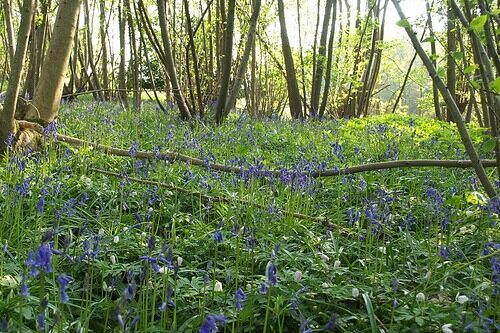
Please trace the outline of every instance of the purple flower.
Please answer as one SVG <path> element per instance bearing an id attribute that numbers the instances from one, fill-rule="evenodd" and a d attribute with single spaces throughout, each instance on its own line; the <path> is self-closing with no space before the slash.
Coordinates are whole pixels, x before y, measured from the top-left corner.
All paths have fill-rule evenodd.
<path id="1" fill-rule="evenodd" d="M 444 246 L 440 246 L 439 250 L 439 254 L 442 258 L 442 259 L 446 261 L 447 259 L 448 261 L 449 255 L 449 250 L 448 248 Z"/>
<path id="2" fill-rule="evenodd" d="M 14 134 L 11 132 L 9 132 L 9 133 L 4 143 L 5 143 L 6 147 L 8 148 L 12 148 L 12 147 L 14 140 Z"/>
<path id="3" fill-rule="evenodd" d="M 134 280 L 132 280 L 132 282 L 128 284 L 125 290 L 125 296 L 128 301 L 131 301 L 135 296 L 137 286 Z"/>
<path id="4" fill-rule="evenodd" d="M 307 320 L 302 320 L 299 331 L 301 333 L 311 333 L 312 331 L 312 330 L 309 326 L 309 321 Z"/>
<path id="5" fill-rule="evenodd" d="M 226 316 L 220 315 L 208 315 L 202 325 L 199 332 L 202 333 L 210 333 L 217 332 L 219 326 L 223 326 L 226 324 L 227 320 Z"/>
<path id="6" fill-rule="evenodd" d="M 38 269 L 42 269 L 44 272 L 48 273 L 52 272 L 51 259 L 52 261 L 52 250 L 48 242 L 42 245 L 38 248 L 34 260 L 33 257 L 33 253 L 31 250 L 28 254 L 28 258 L 25 263 L 29 268 L 30 266 L 32 270 L 30 275 L 35 276 L 38 274 Z"/>
<path id="7" fill-rule="evenodd" d="M 138 149 L 138 145 L 137 143 L 133 143 L 131 147 L 128 152 L 129 156 L 134 157 L 137 155 Z"/>
<path id="8" fill-rule="evenodd" d="M 20 295 L 24 297 L 30 296 L 29 291 L 27 284 L 26 285 L 27 278 L 26 274 L 23 274 L 22 277 L 20 291 Z"/>
<path id="9" fill-rule="evenodd" d="M 246 300 L 247 297 L 245 293 L 242 288 L 240 288 L 236 291 L 235 296 L 235 301 L 236 309 L 240 311 L 243 307 L 243 301 Z"/>
<path id="10" fill-rule="evenodd" d="M 267 283 L 261 283 L 259 290 L 259 293 L 263 295 L 267 294 L 268 288 L 266 284 Z"/>
<path id="11" fill-rule="evenodd" d="M 277 275 L 277 268 L 275 264 L 271 261 L 270 261 L 267 266 L 266 271 L 266 275 L 267 283 L 270 285 L 276 286 L 278 282 Z"/>
<path id="12" fill-rule="evenodd" d="M 40 331 L 44 331 L 45 329 L 45 313 L 44 309 L 43 312 L 38 315 L 37 319 L 38 327 Z"/>
<path id="13" fill-rule="evenodd" d="M 160 312 L 165 312 L 167 308 L 167 304 L 166 302 L 162 302 L 158 309 L 159 309 Z"/>
<path id="14" fill-rule="evenodd" d="M 331 318 L 330 319 L 327 323 L 324 328 L 327 331 L 333 331 L 336 327 L 336 322 L 337 318 L 336 314 L 332 314 Z"/>
<path id="15" fill-rule="evenodd" d="M 212 239 L 213 239 L 219 244 L 221 244 L 223 241 L 223 237 L 222 233 L 220 229 L 216 230 L 212 235 Z"/>
<path id="16" fill-rule="evenodd" d="M 57 279 L 60 287 L 60 298 L 62 303 L 66 303 L 69 301 L 69 297 L 67 293 L 66 294 L 66 290 L 68 287 L 69 283 L 73 281 L 73 278 L 65 274 L 61 274 Z"/>

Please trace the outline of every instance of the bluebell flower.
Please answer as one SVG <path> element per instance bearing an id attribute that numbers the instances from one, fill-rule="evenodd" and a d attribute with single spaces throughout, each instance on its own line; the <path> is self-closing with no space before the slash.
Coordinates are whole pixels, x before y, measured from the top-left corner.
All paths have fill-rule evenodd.
<path id="1" fill-rule="evenodd" d="M 72 277 L 65 274 L 61 274 L 57 279 L 60 287 L 60 298 L 62 303 L 66 303 L 69 301 L 69 297 L 66 291 L 69 285 L 69 283 L 73 281 Z"/>
<path id="2" fill-rule="evenodd" d="M 160 308 L 158 308 L 160 312 L 165 312 L 167 308 L 167 304 L 166 302 L 162 302 L 159 307 Z"/>
<path id="3" fill-rule="evenodd" d="M 267 294 L 268 290 L 267 284 L 266 283 L 262 283 L 260 284 L 259 293 L 263 295 Z"/>
<path id="4" fill-rule="evenodd" d="M 125 289 L 125 296 L 126 300 L 131 301 L 135 296 L 137 286 L 134 280 L 133 279 L 131 283 L 128 283 L 127 287 Z"/>
<path id="5" fill-rule="evenodd" d="M 226 316 L 220 315 L 207 315 L 200 329 L 199 333 L 212 333 L 217 332 L 219 326 L 222 326 L 226 324 L 227 320 Z"/>
<path id="6" fill-rule="evenodd" d="M 39 314 L 37 318 L 38 328 L 41 331 L 45 331 L 45 312 L 43 309 L 43 312 Z"/>
<path id="7" fill-rule="evenodd" d="M 28 259 L 26 262 L 26 264 L 30 265 L 32 269 L 32 274 L 34 276 L 38 274 L 38 269 L 42 269 L 44 272 L 48 273 L 52 272 L 52 267 L 51 263 L 52 257 L 52 250 L 50 245 L 51 244 L 47 243 L 40 246 L 37 250 L 34 261 L 33 258 L 33 253 L 30 251 L 28 254 Z"/>
<path id="8" fill-rule="evenodd" d="M 271 261 L 269 262 L 268 263 L 266 269 L 266 280 L 269 285 L 271 285 L 276 286 L 278 282 L 277 275 L 277 268 L 275 264 Z"/>
<path id="9" fill-rule="evenodd" d="M 45 197 L 41 196 L 43 197 L 40 197 L 37 203 L 37 211 L 41 214 L 45 213 L 44 212 L 45 202 Z"/>
<path id="10" fill-rule="evenodd" d="M 14 140 L 14 136 L 15 137 L 13 133 L 11 132 L 9 132 L 7 137 L 4 143 L 5 143 L 6 147 L 8 148 L 12 148 Z"/>
<path id="11" fill-rule="evenodd" d="M 312 331 L 312 330 L 309 326 L 309 321 L 307 320 L 302 320 L 301 323 L 299 330 L 299 333 L 311 333 Z"/>
<path id="12" fill-rule="evenodd" d="M 21 282 L 20 291 L 20 295 L 24 297 L 30 296 L 29 291 L 27 284 L 27 278 L 26 274 L 23 273 Z"/>
<path id="13" fill-rule="evenodd" d="M 128 152 L 129 156 L 134 157 L 137 155 L 138 149 L 138 145 L 137 143 L 133 143 L 130 148 Z"/>
<path id="14" fill-rule="evenodd" d="M 324 328 L 327 331 L 333 331 L 335 329 L 337 325 L 336 324 L 337 318 L 336 314 L 332 314 L 329 321 L 326 324 Z"/>
<path id="15" fill-rule="evenodd" d="M 439 255 L 443 258 L 441 259 L 445 260 L 445 261 L 449 259 L 449 249 L 446 247 L 441 245 L 439 249 Z"/>
<path id="16" fill-rule="evenodd" d="M 212 235 L 212 239 L 214 239 L 217 243 L 221 244 L 223 241 L 223 237 L 222 233 L 220 229 L 216 230 Z"/>
<path id="17" fill-rule="evenodd" d="M 246 300 L 247 297 L 245 293 L 242 288 L 240 288 L 236 291 L 235 296 L 235 305 L 237 310 L 242 310 L 243 306 L 243 301 Z"/>

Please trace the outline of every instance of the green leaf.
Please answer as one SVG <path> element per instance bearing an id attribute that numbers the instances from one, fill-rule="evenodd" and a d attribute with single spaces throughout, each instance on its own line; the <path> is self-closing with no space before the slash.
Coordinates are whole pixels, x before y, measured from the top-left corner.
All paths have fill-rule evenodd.
<path id="1" fill-rule="evenodd" d="M 404 20 L 398 20 L 400 21 L 396 22 L 396 25 L 404 28 L 410 28 L 411 26 L 411 25 L 407 19 L 402 19 Z"/>
<path id="2" fill-rule="evenodd" d="M 481 89 L 481 85 L 479 81 L 475 80 L 470 82 L 472 83 L 471 84 L 474 88 L 475 89 Z"/>
<path id="3" fill-rule="evenodd" d="M 478 65 L 474 64 L 470 66 L 469 66 L 464 69 L 464 73 L 466 74 L 470 74 L 475 72 L 478 67 Z"/>
<path id="4" fill-rule="evenodd" d="M 491 152 L 495 149 L 497 140 L 495 139 L 497 138 L 491 138 L 483 143 L 482 145 L 485 152 Z"/>
<path id="5" fill-rule="evenodd" d="M 433 42 L 436 40 L 434 36 L 430 36 L 422 40 L 422 43 Z"/>
<path id="6" fill-rule="evenodd" d="M 495 16 L 496 16 L 500 15 L 500 9 L 497 9 L 493 10 L 490 14 L 490 15 Z"/>
<path id="7" fill-rule="evenodd" d="M 497 94 L 499 94 L 500 92 L 500 77 L 497 77 L 494 81 L 490 82 L 490 89 Z"/>
<path id="8" fill-rule="evenodd" d="M 476 17 L 471 21 L 470 26 L 476 33 L 480 32 L 484 29 L 484 25 L 486 24 L 488 18 L 487 14 L 486 14 Z"/>
<path id="9" fill-rule="evenodd" d="M 452 56 L 455 60 L 459 60 L 463 59 L 463 53 L 459 51 L 455 51 L 457 52 L 454 52 L 451 54 Z"/>

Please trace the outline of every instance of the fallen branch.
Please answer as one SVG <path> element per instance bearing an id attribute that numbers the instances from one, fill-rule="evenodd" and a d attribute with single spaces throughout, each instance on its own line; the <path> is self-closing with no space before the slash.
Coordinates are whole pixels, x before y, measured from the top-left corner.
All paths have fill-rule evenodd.
<path id="1" fill-rule="evenodd" d="M 148 185 L 154 185 L 172 190 L 194 196 L 198 197 L 206 201 L 213 202 L 222 202 L 229 203 L 234 202 L 245 205 L 249 205 L 266 210 L 270 207 L 264 205 L 237 198 L 230 198 L 222 196 L 210 196 L 200 192 L 187 189 L 171 184 L 148 180 L 141 179 L 133 177 L 127 177 L 127 180 Z M 347 233 L 352 233 L 349 229 L 336 225 L 328 221 L 327 217 L 316 217 L 294 212 L 292 212 L 285 210 L 279 210 L 279 212 L 285 216 L 293 217 L 298 219 L 322 223 L 325 226 L 333 229 L 337 229 Z M 120 174 L 104 170 L 94 168 L 90 168 L 91 171 L 101 174 L 117 177 L 123 177 Z"/>
<path id="2" fill-rule="evenodd" d="M 171 152 L 167 151 L 156 154 L 152 152 L 139 151 L 131 157 L 128 150 L 118 148 L 114 148 L 109 146 L 90 142 L 69 136 L 58 134 L 57 139 L 75 146 L 87 146 L 99 151 L 116 156 L 129 157 L 146 160 L 154 160 L 156 159 L 174 161 L 178 160 L 188 164 L 203 167 L 212 170 L 235 174 L 241 174 L 250 173 L 249 169 L 207 162 L 197 158 L 175 152 Z M 319 170 L 308 172 L 299 172 L 294 175 L 304 175 L 315 178 L 353 174 L 365 172 L 398 168 L 427 167 L 458 168 L 473 168 L 471 160 L 438 160 L 422 159 L 420 160 L 401 160 L 372 163 L 344 168 L 339 169 Z M 43 134 L 43 129 L 40 125 L 23 121 L 18 121 L 19 127 L 30 128 L 36 130 Z M 488 160 L 481 160 L 483 167 L 497 167 L 496 160 L 486 159 Z M 265 173 L 275 176 L 279 176 L 283 173 L 279 170 L 270 170 Z"/>

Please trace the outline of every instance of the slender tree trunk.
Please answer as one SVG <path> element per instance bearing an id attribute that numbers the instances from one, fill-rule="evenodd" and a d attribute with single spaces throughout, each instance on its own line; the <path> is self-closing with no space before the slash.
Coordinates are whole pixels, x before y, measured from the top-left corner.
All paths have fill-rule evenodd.
<path id="1" fill-rule="evenodd" d="M 165 0 L 157 0 L 157 4 L 160 23 L 161 32 L 166 64 L 167 68 L 166 68 L 169 78 L 173 92 L 174 98 L 175 99 L 180 112 L 181 118 L 185 120 L 189 120 L 192 116 L 187 105 L 178 80 L 171 46 L 170 39 L 167 28 L 167 21 L 165 4 Z"/>
<path id="2" fill-rule="evenodd" d="M 7 35 L 8 46 L 7 44 L 9 59 L 10 63 L 12 64 L 14 59 L 15 53 L 15 43 L 14 30 L 12 20 L 12 13 L 11 0 L 4 0 L 2 1 L 4 12 L 4 17 Z"/>
<path id="3" fill-rule="evenodd" d="M 202 97 L 203 98 L 201 84 L 202 86 L 202 78 L 200 74 L 199 68 L 198 59 L 192 26 L 191 17 L 189 9 L 189 5 L 188 0 L 183 0 L 184 4 L 186 20 L 186 25 L 188 33 L 189 41 L 189 47 L 191 54 L 192 59 L 195 78 L 194 77 L 197 97 L 191 101 L 194 106 L 196 101 L 198 105 L 197 107 L 200 115 L 200 119 L 204 119 L 204 107 Z M 186 60 L 188 63 L 189 59 L 187 56 Z M 196 109 L 196 107 L 193 108 Z"/>
<path id="4" fill-rule="evenodd" d="M 311 116 L 315 118 L 318 116 L 320 99 L 323 78 L 325 60 L 326 56 L 327 48 L 327 42 L 329 27 L 330 19 L 332 12 L 333 0 L 327 0 L 325 10 L 323 21 L 322 30 L 320 40 L 317 60 L 316 65 L 316 69 L 313 76 L 313 86 L 311 98 Z"/>
<path id="5" fill-rule="evenodd" d="M 280 26 L 283 55 L 285 63 L 286 75 L 290 113 L 293 119 L 303 119 L 301 100 L 296 75 L 292 53 L 289 41 L 284 10 L 284 5 L 283 0 L 278 0 L 278 11 Z"/>
<path id="6" fill-rule="evenodd" d="M 224 52 L 222 68 L 222 74 L 221 85 L 218 98 L 217 103 L 215 114 L 217 124 L 221 124 L 224 118 L 224 110 L 226 103 L 230 80 L 232 62 L 233 44 L 234 24 L 235 18 L 235 14 L 236 0 L 228 0 L 228 7 L 227 18 L 225 26 L 224 37 Z"/>
<path id="7" fill-rule="evenodd" d="M 109 82 L 108 63 L 109 63 L 108 59 L 107 36 L 106 11 L 106 5 L 104 0 L 100 0 L 100 31 L 101 53 L 102 51 L 101 58 L 101 72 L 102 82 L 103 96 L 105 100 L 110 100 L 110 93 L 109 89 L 110 87 Z"/>
<path id="8" fill-rule="evenodd" d="M 17 99 L 19 94 L 24 68 L 26 53 L 27 53 L 28 43 L 34 11 L 34 0 L 25 0 L 21 12 L 21 20 L 18 35 L 17 45 L 14 57 L 12 57 L 11 72 L 8 85 L 6 98 L 4 102 L 3 111 L 0 105 L 0 153 L 2 153 L 6 150 L 7 146 L 6 142 L 9 135 L 15 135 L 17 131 L 14 118 L 17 105 Z"/>
<path id="9" fill-rule="evenodd" d="M 497 196 L 495 189 L 490 181 L 477 152 L 470 137 L 465 124 L 455 101 L 444 83 L 440 78 L 435 68 L 417 38 L 412 28 L 408 24 L 405 29 L 413 45 L 428 71 L 432 79 L 437 86 L 447 105 L 451 112 L 461 137 L 463 143 L 479 179 L 489 197 L 492 198 Z M 393 3 L 401 19 L 407 21 L 407 19 L 403 12 L 398 0 L 392 0 Z"/>
<path id="10" fill-rule="evenodd" d="M 120 51 L 120 58 L 118 78 L 118 86 L 120 91 L 119 94 L 119 98 L 122 104 L 126 108 L 128 108 L 128 98 L 126 90 L 127 89 L 126 80 L 126 56 L 125 58 L 126 42 L 125 38 L 126 34 L 126 14 L 124 13 L 124 9 L 123 0 L 120 0 L 120 3 L 118 7 L 119 14 L 119 29 Z"/>
<path id="11" fill-rule="evenodd" d="M 304 55 L 302 41 L 302 36 L 301 17 L 300 4 L 300 0 L 297 0 L 296 4 L 297 10 L 298 37 L 299 45 L 300 58 L 301 80 L 301 84 L 303 99 L 303 115 L 307 114 L 307 95 L 305 77 L 306 79 L 305 70 L 304 59 Z"/>
<path id="12" fill-rule="evenodd" d="M 82 0 L 61 0 L 54 25 L 53 34 L 48 50 L 43 63 L 39 82 L 36 88 L 34 99 L 28 110 L 27 119 L 38 121 L 45 126 L 54 120 L 57 115 L 62 94 L 64 82 L 74 39 L 78 24 L 77 20 L 80 7 Z"/>
<path id="13" fill-rule="evenodd" d="M 324 89 L 321 103 L 319 111 L 319 118 L 323 118 L 328 100 L 331 83 L 331 79 L 333 63 L 333 49 L 335 36 L 335 32 L 337 12 L 337 1 L 334 1 L 333 6 L 333 10 L 331 27 L 329 41 L 328 46 L 327 67 L 325 77 L 325 85 Z"/>
<path id="14" fill-rule="evenodd" d="M 447 87 L 453 99 L 456 101 L 456 67 L 455 56 L 457 49 L 455 17 L 452 9 L 450 4 L 450 0 L 448 0 L 447 9 L 447 23 L 448 21 L 447 31 Z M 446 120 L 449 122 L 453 120 L 452 113 L 448 106 Z"/>
<path id="15" fill-rule="evenodd" d="M 228 117 L 227 116 L 236 103 L 237 98 L 239 94 L 240 88 L 241 83 L 244 78 L 250 56 L 255 43 L 255 38 L 258 21 L 259 16 L 262 2 L 261 0 L 254 0 L 252 15 L 250 19 L 250 23 L 246 41 L 245 48 L 241 61 L 237 70 L 231 90 L 230 94 L 227 101 L 224 112 L 224 117 Z"/>
<path id="16" fill-rule="evenodd" d="M 427 18 L 429 29 L 431 39 L 430 43 L 431 49 L 431 57 L 433 65 L 438 70 L 437 61 L 437 56 L 435 36 L 433 28 L 432 18 L 431 14 L 431 10 L 432 6 L 429 4 L 429 0 L 426 0 Z M 439 120 L 443 120 L 441 113 L 439 97 L 439 92 L 437 86 L 433 83 L 432 87 L 433 91 L 433 101 L 435 112 L 436 118 Z"/>

